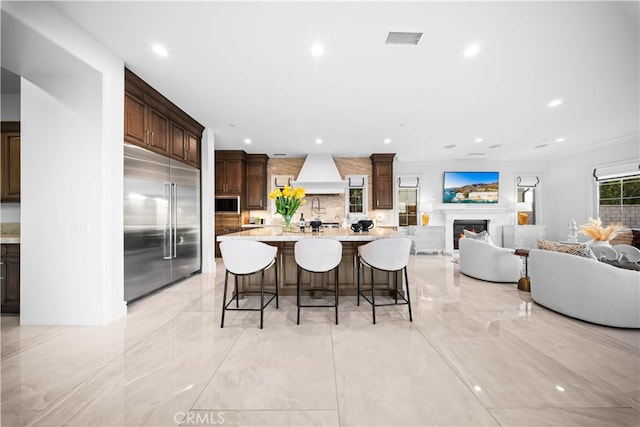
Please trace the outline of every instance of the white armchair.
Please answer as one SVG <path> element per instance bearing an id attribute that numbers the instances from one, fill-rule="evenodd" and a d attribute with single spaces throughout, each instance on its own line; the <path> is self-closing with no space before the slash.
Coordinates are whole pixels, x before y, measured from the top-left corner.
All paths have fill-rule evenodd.
<path id="1" fill-rule="evenodd" d="M 514 255 L 514 249 L 504 248 L 496 246 L 490 243 L 468 238 L 459 239 L 459 260 L 460 270 L 463 274 L 486 281 L 516 283 L 521 276 L 522 266 L 522 261 L 520 257 Z"/>

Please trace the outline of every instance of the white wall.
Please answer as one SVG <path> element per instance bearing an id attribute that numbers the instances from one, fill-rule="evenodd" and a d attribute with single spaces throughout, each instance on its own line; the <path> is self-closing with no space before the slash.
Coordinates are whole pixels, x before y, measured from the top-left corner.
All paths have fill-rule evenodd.
<path id="1" fill-rule="evenodd" d="M 596 198 L 596 187 L 592 174 L 594 168 L 622 163 L 627 163 L 635 159 L 640 162 L 640 141 L 637 136 L 621 142 L 611 142 L 594 149 L 557 158 L 549 161 L 548 174 L 548 182 L 553 185 L 545 187 L 545 197 L 546 203 L 545 216 L 548 227 L 547 237 L 556 240 L 565 240 L 568 233 L 568 224 L 571 219 L 575 219 L 577 224 L 582 224 L 590 217 L 597 217 Z"/>
<path id="2" fill-rule="evenodd" d="M 215 166 L 214 145 L 214 133 L 212 128 L 206 128 L 203 133 L 201 144 L 201 198 L 202 216 L 201 220 L 202 226 L 201 232 L 202 238 L 202 272 L 206 273 L 215 271 L 214 213 L 214 182 L 215 178 L 214 171 Z"/>
<path id="3" fill-rule="evenodd" d="M 1 121 L 20 121 L 20 94 L 12 93 L 3 93 L 1 97 Z"/>
<path id="4" fill-rule="evenodd" d="M 124 63 L 95 42 L 46 2 L 24 3 L 2 2 L 3 67 L 22 76 L 21 99 L 21 135 L 22 163 L 21 192 L 21 324 L 71 324 L 82 325 L 105 324 L 127 313 L 124 300 L 122 215 L 123 147 L 122 141 L 123 129 Z"/>
<path id="5" fill-rule="evenodd" d="M 420 200 L 431 200 L 435 208 L 431 214 L 430 225 L 444 225 L 444 216 L 439 209 L 442 197 L 443 171 L 500 171 L 500 197 L 498 206 L 504 207 L 508 213 L 501 221 L 504 225 L 515 224 L 515 177 L 519 175 L 536 175 L 542 179 L 536 194 L 537 212 L 537 223 L 547 225 L 547 238 L 555 240 L 564 240 L 567 236 L 569 220 L 575 219 L 578 224 L 584 223 L 588 218 L 597 216 L 595 193 L 595 186 L 592 174 L 594 168 L 628 162 L 634 159 L 640 162 L 640 141 L 637 136 L 619 141 L 614 141 L 585 148 L 583 151 L 544 161 L 490 161 L 441 160 L 430 162 L 395 162 L 394 175 L 416 175 L 421 177 L 420 186 Z"/>
<path id="6" fill-rule="evenodd" d="M 464 209 L 477 210 L 488 208 L 504 209 L 503 213 L 498 215 L 496 226 L 500 231 L 502 225 L 512 225 L 516 223 L 515 209 L 516 191 L 516 175 L 535 175 L 540 177 L 542 182 L 541 187 L 547 188 L 546 167 L 545 161 L 520 161 L 462 160 L 438 160 L 426 162 L 417 162 L 397 161 L 394 165 L 394 175 L 414 175 L 420 177 L 420 186 L 419 201 L 433 204 L 434 209 L 430 214 L 429 225 L 444 225 L 445 217 L 443 210 L 447 206 L 442 206 L 443 188 L 443 172 L 448 171 L 500 171 L 499 203 L 495 205 L 471 206 L 464 205 Z M 545 221 L 544 207 L 546 198 L 543 191 L 537 193 L 538 223 Z M 492 236 L 495 242 L 499 244 L 502 236 Z"/>

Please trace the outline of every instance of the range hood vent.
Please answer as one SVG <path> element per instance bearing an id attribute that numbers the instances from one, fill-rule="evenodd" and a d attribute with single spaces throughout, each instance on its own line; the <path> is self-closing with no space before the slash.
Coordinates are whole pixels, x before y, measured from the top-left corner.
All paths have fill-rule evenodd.
<path id="1" fill-rule="evenodd" d="M 308 154 L 296 180 L 291 182 L 291 185 L 295 187 L 303 187 L 306 194 L 343 194 L 347 185 L 346 181 L 342 179 L 333 158 L 330 154 Z"/>

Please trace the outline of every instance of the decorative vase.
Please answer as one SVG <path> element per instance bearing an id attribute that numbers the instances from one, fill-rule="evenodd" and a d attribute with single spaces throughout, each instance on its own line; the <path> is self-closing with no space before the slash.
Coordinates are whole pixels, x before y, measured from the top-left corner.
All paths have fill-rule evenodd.
<path id="1" fill-rule="evenodd" d="M 526 225 L 528 222 L 528 213 L 524 212 L 519 212 L 518 215 L 518 221 L 519 225 Z"/>
<path id="2" fill-rule="evenodd" d="M 292 229 L 292 225 L 291 223 L 293 215 L 285 215 L 283 214 L 284 223 L 283 226 L 283 231 L 288 232 L 290 232 Z"/>
<path id="3" fill-rule="evenodd" d="M 612 247 L 612 246 L 608 240 L 593 240 L 589 245 L 593 247 L 599 247 L 597 246 L 604 247 Z"/>
<path id="4" fill-rule="evenodd" d="M 423 226 L 427 226 L 429 222 L 430 216 L 428 213 L 423 213 L 422 216 L 422 224 Z"/>

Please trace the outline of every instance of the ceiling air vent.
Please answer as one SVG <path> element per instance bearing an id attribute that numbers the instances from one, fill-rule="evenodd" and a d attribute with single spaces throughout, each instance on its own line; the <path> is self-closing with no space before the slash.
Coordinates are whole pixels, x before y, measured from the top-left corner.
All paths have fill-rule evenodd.
<path id="1" fill-rule="evenodd" d="M 393 31 L 389 31 L 385 44 L 390 45 L 417 45 L 420 39 L 424 32 L 409 32 Z"/>

